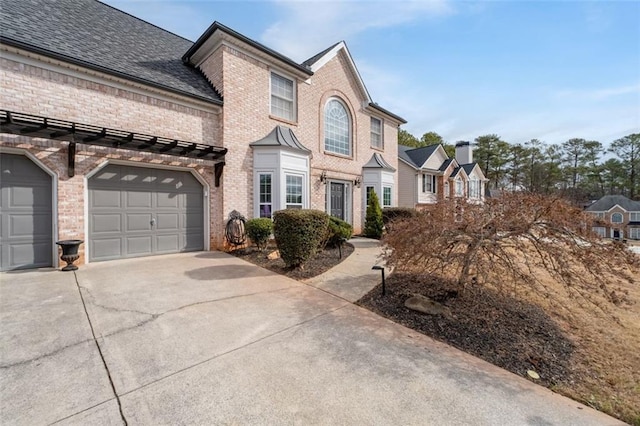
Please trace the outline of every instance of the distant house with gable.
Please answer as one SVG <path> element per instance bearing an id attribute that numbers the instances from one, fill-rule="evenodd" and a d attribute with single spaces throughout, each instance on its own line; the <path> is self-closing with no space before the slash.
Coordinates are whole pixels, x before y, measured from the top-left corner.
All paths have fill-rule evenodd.
<path id="1" fill-rule="evenodd" d="M 485 198 L 485 188 L 487 180 L 478 163 L 473 161 L 473 148 L 471 144 L 463 141 L 456 144 L 455 158 L 450 159 L 441 143 L 417 148 L 402 145 L 398 145 L 398 205 L 402 207 L 413 207 L 418 208 L 436 203 L 440 199 L 458 197 L 467 199 L 472 202 L 483 202 Z"/>
<path id="2" fill-rule="evenodd" d="M 601 198 L 586 208 L 585 211 L 593 215 L 600 220 L 598 224 L 593 227 L 593 231 L 604 238 L 621 239 L 629 239 L 640 240 L 640 202 L 631 200 L 625 196 L 619 195 L 608 195 Z"/>

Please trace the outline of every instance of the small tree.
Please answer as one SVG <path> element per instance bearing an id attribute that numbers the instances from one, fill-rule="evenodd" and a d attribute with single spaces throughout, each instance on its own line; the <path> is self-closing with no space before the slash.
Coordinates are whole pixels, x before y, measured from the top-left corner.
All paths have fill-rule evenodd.
<path id="1" fill-rule="evenodd" d="M 364 234 L 367 237 L 379 239 L 382 237 L 383 231 L 383 227 L 382 212 L 379 201 L 375 191 L 372 190 L 369 194 L 369 199 L 366 211 Z"/>
<path id="2" fill-rule="evenodd" d="M 386 256 L 388 264 L 401 270 L 456 279 L 460 290 L 485 286 L 512 291 L 519 289 L 532 290 L 546 297 L 554 294 L 547 284 L 549 279 L 558 282 L 570 295 L 592 303 L 605 310 L 604 301 L 618 304 L 626 299 L 625 285 L 636 283 L 640 277 L 639 258 L 622 244 L 604 240 L 591 231 L 595 218 L 562 199 L 535 194 L 517 193 L 504 193 L 500 199 L 490 199 L 484 204 L 470 204 L 461 199 L 443 200 L 428 210 L 394 224 L 384 241 L 388 249 Z"/>

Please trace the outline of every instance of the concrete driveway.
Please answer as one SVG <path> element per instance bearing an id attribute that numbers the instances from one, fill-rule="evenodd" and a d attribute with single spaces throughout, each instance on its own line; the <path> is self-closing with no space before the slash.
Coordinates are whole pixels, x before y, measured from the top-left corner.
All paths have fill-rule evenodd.
<path id="1" fill-rule="evenodd" d="M 519 377 L 375 315 L 325 291 L 280 276 L 222 253 L 210 252 L 163 256 L 83 265 L 75 274 L 49 270 L 0 274 L 0 328 L 1 424 L 129 424 L 296 424 L 537 425 L 589 425 L 618 424 L 615 420 Z"/>

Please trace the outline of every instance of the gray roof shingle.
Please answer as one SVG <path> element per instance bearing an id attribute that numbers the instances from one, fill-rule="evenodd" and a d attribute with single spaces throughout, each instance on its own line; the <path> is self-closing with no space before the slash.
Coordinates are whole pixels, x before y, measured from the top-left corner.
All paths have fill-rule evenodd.
<path id="1" fill-rule="evenodd" d="M 415 148 L 402 145 L 398 145 L 398 156 L 418 169 L 422 168 L 426 160 L 435 152 L 439 145 L 437 144 L 427 146 L 418 148 Z"/>
<path id="2" fill-rule="evenodd" d="M 112 7 L 94 0 L 3 0 L 0 10 L 0 40 L 5 43 L 111 74 L 210 102 L 220 104 L 223 100 L 205 77 L 196 69 L 182 62 L 181 57 L 192 46 L 192 42 Z"/>
<path id="3" fill-rule="evenodd" d="M 606 195 L 601 198 L 597 201 L 589 206 L 585 209 L 586 211 L 597 212 L 603 212 L 609 210 L 616 205 L 618 205 L 627 211 L 634 212 L 640 212 L 640 202 L 632 200 L 624 196 L 620 195 Z"/>
<path id="4" fill-rule="evenodd" d="M 380 153 L 374 153 L 371 158 L 366 164 L 361 167 L 364 168 L 376 168 L 394 171 L 397 170 L 387 162 L 384 159 Z"/>

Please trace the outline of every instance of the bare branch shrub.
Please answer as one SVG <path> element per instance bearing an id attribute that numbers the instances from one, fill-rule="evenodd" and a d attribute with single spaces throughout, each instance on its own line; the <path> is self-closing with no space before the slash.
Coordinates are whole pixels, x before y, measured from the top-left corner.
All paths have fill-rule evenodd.
<path id="1" fill-rule="evenodd" d="M 384 239 L 387 248 L 386 257 L 388 264 L 400 271 L 434 275 L 457 282 L 459 291 L 480 290 L 485 286 L 513 292 L 520 290 L 534 291 L 546 297 L 551 297 L 553 292 L 547 285 L 550 279 L 559 283 L 579 304 L 586 301 L 606 311 L 607 302 L 619 305 L 625 302 L 627 293 L 624 286 L 635 285 L 640 278 L 638 256 L 629 251 L 624 244 L 603 240 L 591 231 L 595 218 L 559 198 L 527 193 L 505 193 L 500 199 L 489 199 L 483 204 L 473 204 L 461 199 L 445 199 L 412 217 L 395 221 Z"/>

